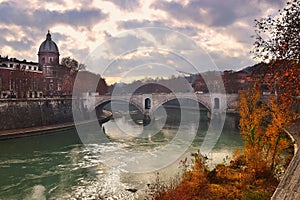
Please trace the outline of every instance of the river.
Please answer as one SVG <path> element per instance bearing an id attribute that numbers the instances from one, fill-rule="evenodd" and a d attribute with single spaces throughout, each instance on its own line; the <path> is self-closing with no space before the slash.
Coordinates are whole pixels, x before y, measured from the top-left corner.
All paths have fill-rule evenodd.
<path id="1" fill-rule="evenodd" d="M 178 128 L 178 109 L 171 108 L 167 108 L 168 117 L 164 126 L 159 130 L 157 134 L 144 137 L 135 137 L 137 132 L 144 128 L 139 120 L 133 120 L 121 114 L 113 119 L 103 124 L 102 128 L 107 136 L 108 141 L 93 144 L 93 143 L 83 145 L 75 129 L 60 131 L 42 135 L 21 138 L 9 140 L 0 141 L 0 199 L 40 199 L 143 199 L 148 191 L 148 186 L 152 184 L 157 178 L 157 171 L 162 180 L 167 180 L 178 173 L 178 168 L 180 160 L 197 151 L 201 145 L 208 127 L 209 121 L 207 118 L 207 112 L 201 111 L 201 116 L 195 137 L 192 143 L 189 147 L 175 162 L 165 165 L 164 159 L 156 161 L 155 165 L 164 167 L 158 167 L 156 171 L 140 173 L 127 172 L 117 167 L 118 165 L 109 166 L 103 157 L 117 152 L 121 149 L 131 152 L 150 152 L 171 142 L 176 136 Z M 207 162 L 210 166 L 227 161 L 232 155 L 233 150 L 241 148 L 243 144 L 242 139 L 238 131 L 235 127 L 235 116 L 227 115 L 224 127 L 218 141 L 209 157 Z M 194 122 L 189 119 L 179 119 L 182 123 L 179 125 L 185 127 L 188 134 Z M 128 133 L 134 134 L 123 134 L 118 127 L 121 127 Z M 131 115 L 140 115 L 133 111 Z M 193 111 L 188 111 L 193 117 Z"/>

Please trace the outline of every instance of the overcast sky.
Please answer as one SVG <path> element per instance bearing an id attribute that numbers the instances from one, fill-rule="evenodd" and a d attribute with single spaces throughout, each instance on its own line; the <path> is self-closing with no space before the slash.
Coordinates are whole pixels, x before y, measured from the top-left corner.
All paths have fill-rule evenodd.
<path id="1" fill-rule="evenodd" d="M 120 42 L 113 40 L 106 42 L 110 38 L 116 36 L 125 31 L 145 27 L 158 27 L 176 31 L 192 40 L 208 54 L 219 69 L 238 69 L 257 63 L 248 52 L 252 49 L 254 30 L 254 19 L 276 14 L 285 4 L 285 0 L 172 0 L 165 1 L 157 0 L 147 0 L 143 1 L 133 0 L 104 0 L 100 1 L 92 0 L 55 0 L 41 1 L 37 0 L 7 1 L 0 0 L 0 55 L 36 61 L 39 46 L 45 39 L 48 28 L 52 34 L 52 38 L 58 45 L 61 57 L 70 56 L 84 63 L 88 54 L 94 51 L 100 44 L 109 43 L 109 51 L 114 51 L 115 56 L 125 51 L 140 47 L 137 40 L 132 40 L 132 36 Z M 188 71 L 194 71 L 181 66 L 177 70 Z M 183 47 L 181 43 L 176 49 Z M 161 37 L 156 33 L 156 39 Z M 185 42 L 180 39 L 175 41 Z M 115 52 L 118 47 L 118 53 Z"/>

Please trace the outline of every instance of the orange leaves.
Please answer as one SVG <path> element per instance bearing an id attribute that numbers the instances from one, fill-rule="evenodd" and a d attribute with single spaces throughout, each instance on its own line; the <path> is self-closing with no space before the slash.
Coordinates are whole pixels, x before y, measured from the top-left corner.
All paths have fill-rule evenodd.
<path id="1" fill-rule="evenodd" d="M 285 130 L 295 118 L 293 116 L 292 111 L 288 108 L 286 103 L 279 103 L 279 96 L 271 96 L 269 101 L 264 103 L 260 101 L 260 91 L 258 86 L 254 89 L 246 92 L 240 96 L 240 130 L 245 139 L 244 152 L 248 166 L 256 171 L 256 173 L 262 170 L 261 165 L 265 165 L 264 167 L 271 171 L 275 170 L 276 166 L 280 165 L 280 157 L 282 152 L 289 147 L 289 141 L 287 136 Z"/>
<path id="2" fill-rule="evenodd" d="M 289 72 L 287 72 L 289 71 L 285 72 L 285 76 L 289 76 Z"/>
<path id="3" fill-rule="evenodd" d="M 182 182 L 177 187 L 164 191 L 158 192 L 155 197 L 156 200 L 210 200 L 233 199 L 257 199 L 258 195 L 260 199 L 269 199 L 274 191 L 278 183 L 276 179 L 272 177 L 270 172 L 266 170 L 265 165 L 260 163 L 256 168 L 256 170 L 248 168 L 247 166 L 243 165 L 244 161 L 243 156 L 239 156 L 234 159 L 229 166 L 222 165 L 218 165 L 211 171 L 203 170 L 205 163 L 200 159 L 195 159 L 191 170 L 184 174 Z"/>
<path id="4" fill-rule="evenodd" d="M 299 49 L 300 42 L 299 33 L 300 29 L 299 22 L 299 14 L 300 5 L 299 1 L 295 2 L 289 0 L 286 6 L 283 10 L 279 10 L 279 16 L 277 19 L 273 18 L 263 18 L 259 20 L 254 20 L 256 29 L 255 31 L 256 35 L 256 40 L 254 44 L 254 48 L 252 52 L 256 58 L 260 58 L 264 59 L 267 54 L 268 59 L 279 60 L 284 60 L 282 59 L 291 60 L 296 60 L 299 64 L 299 55 L 300 47 Z M 265 36 L 268 35 L 268 37 Z"/>
<path id="5" fill-rule="evenodd" d="M 240 121 L 240 131 L 246 141 L 246 143 L 251 144 L 253 145 L 257 143 L 260 138 L 258 136 L 261 131 L 261 127 L 264 119 L 267 115 L 268 114 L 264 108 L 264 106 L 260 101 L 260 91 L 256 85 L 253 90 L 249 90 L 241 94 L 240 95 L 239 105 Z"/>

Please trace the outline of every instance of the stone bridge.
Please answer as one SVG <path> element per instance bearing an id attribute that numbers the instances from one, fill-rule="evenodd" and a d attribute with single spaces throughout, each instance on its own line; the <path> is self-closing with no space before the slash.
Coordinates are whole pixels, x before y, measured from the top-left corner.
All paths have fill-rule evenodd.
<path id="1" fill-rule="evenodd" d="M 143 113 L 147 112 L 147 113 L 151 114 L 159 107 L 163 104 L 169 101 L 176 99 L 192 99 L 197 101 L 205 107 L 210 113 L 223 112 L 237 104 L 238 94 L 224 94 L 218 93 L 204 94 L 182 93 L 155 93 L 151 94 L 144 94 L 122 95 L 116 95 L 110 96 L 106 95 L 100 96 L 90 96 L 86 98 L 84 104 L 89 111 L 91 111 L 97 107 L 105 104 L 112 101 L 124 101 L 134 105 Z"/>

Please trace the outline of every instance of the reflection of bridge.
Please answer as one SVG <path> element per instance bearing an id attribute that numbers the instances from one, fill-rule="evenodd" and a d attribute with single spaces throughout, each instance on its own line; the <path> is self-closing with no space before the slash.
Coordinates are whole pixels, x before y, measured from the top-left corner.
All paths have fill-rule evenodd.
<path id="1" fill-rule="evenodd" d="M 112 101 L 125 101 L 130 103 L 134 105 L 144 113 L 146 112 L 151 113 L 155 111 L 158 107 L 165 103 L 174 99 L 192 99 L 197 101 L 210 111 L 211 113 L 216 112 L 222 112 L 236 104 L 238 99 L 238 94 L 222 94 L 218 93 L 206 94 L 181 93 L 175 93 L 177 94 L 169 93 L 162 94 L 154 93 L 152 94 L 144 94 L 122 95 L 102 96 L 90 97 L 85 100 L 85 105 L 90 111 L 95 108 L 102 105 Z"/>

